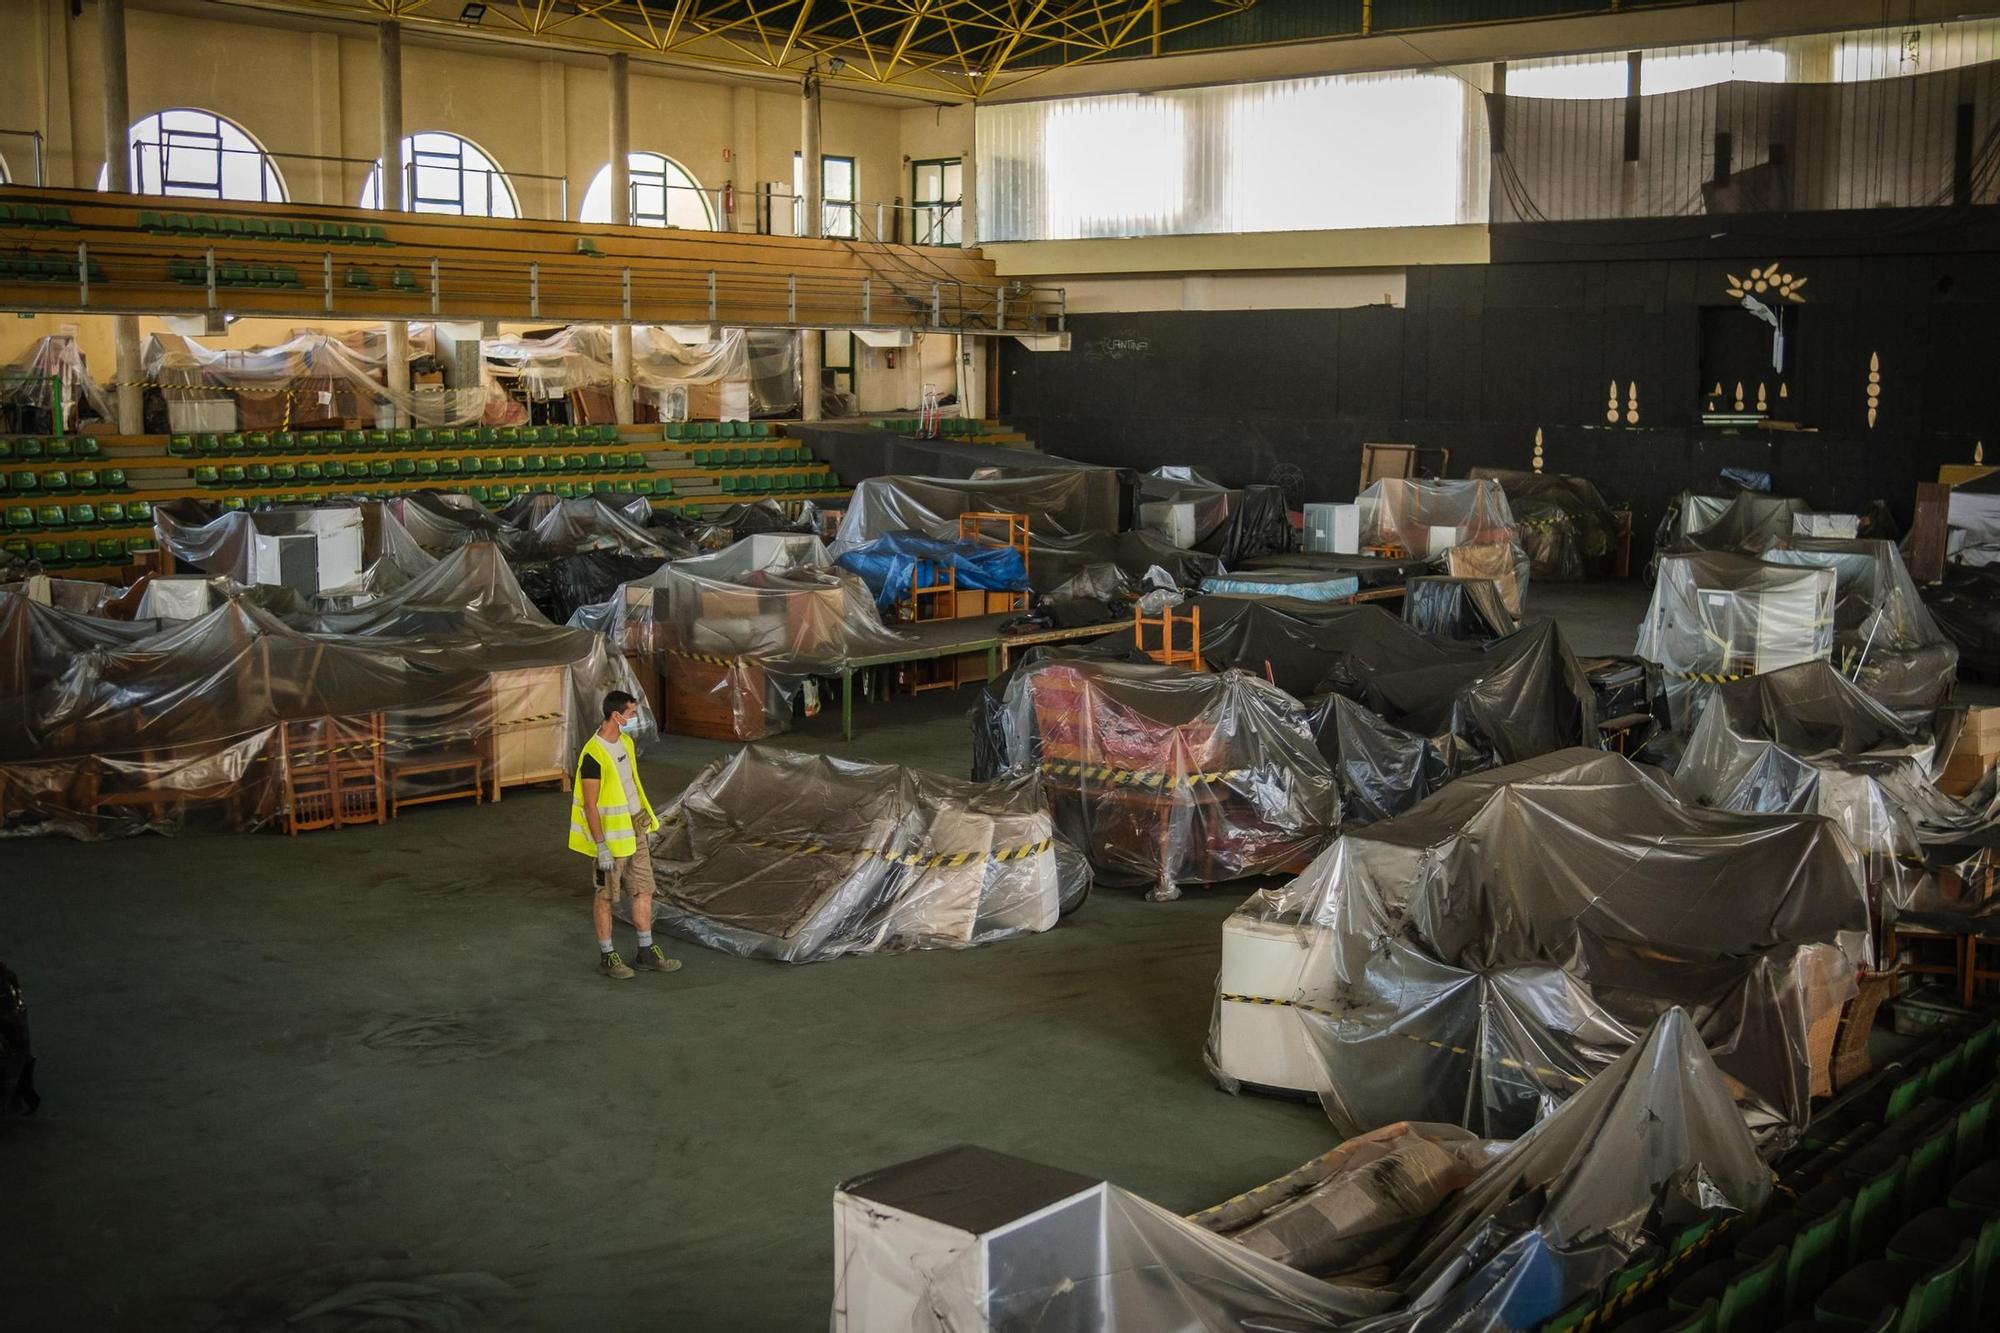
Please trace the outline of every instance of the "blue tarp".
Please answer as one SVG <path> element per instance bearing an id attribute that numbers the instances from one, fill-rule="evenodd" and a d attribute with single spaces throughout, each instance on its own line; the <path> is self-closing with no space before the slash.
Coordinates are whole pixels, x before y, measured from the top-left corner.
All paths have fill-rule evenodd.
<path id="1" fill-rule="evenodd" d="M 1012 548 L 959 540 L 942 539 L 907 530 L 886 534 L 840 554 L 835 564 L 860 576 L 868 585 L 880 607 L 886 610 L 909 590 L 912 573 L 920 562 L 935 563 L 935 571 L 926 571 L 925 583 L 942 582 L 945 566 L 955 567 L 957 586 L 967 590 L 1017 591 L 1029 588 L 1026 570 L 1019 552 Z"/>

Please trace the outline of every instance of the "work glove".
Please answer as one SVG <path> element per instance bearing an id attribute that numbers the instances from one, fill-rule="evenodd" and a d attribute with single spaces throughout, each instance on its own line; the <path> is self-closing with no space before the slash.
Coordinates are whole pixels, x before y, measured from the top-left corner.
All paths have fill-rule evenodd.
<path id="1" fill-rule="evenodd" d="M 607 842 L 598 842 L 596 856 L 596 865 L 599 870 L 605 872 L 612 870 L 614 863 L 613 854 Z"/>

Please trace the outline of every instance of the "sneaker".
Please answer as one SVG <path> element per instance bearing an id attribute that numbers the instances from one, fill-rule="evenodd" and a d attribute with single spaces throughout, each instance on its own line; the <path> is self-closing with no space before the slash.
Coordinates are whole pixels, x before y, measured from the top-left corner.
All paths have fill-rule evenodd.
<path id="1" fill-rule="evenodd" d="M 640 949 L 637 954 L 635 960 L 638 967 L 643 970 L 659 972 L 671 972 L 681 969 L 681 961 L 665 955 L 660 945 L 656 943 Z"/>
<path id="2" fill-rule="evenodd" d="M 607 953 L 601 953 L 599 970 L 606 977 L 612 979 L 632 979 L 635 975 L 633 969 L 626 964 L 618 952 L 614 951 Z"/>

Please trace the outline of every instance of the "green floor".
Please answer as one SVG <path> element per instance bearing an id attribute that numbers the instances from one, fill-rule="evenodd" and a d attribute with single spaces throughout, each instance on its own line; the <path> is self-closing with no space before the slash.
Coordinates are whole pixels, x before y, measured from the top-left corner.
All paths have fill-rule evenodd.
<path id="1" fill-rule="evenodd" d="M 517 791 L 497 807 L 426 806 L 385 827 L 309 835 L 0 843 L 1 951 L 28 991 L 45 1103 L 37 1120 L 0 1124 L 0 1308 L 26 1328 L 265 1329 L 364 1279 L 415 1280 L 382 1299 L 419 1329 L 434 1274 L 488 1274 L 512 1288 L 467 1328 L 823 1329 L 833 1286 L 831 1190 L 842 1177 L 967 1140 L 1111 1179 L 1166 1207 L 1192 1210 L 1291 1168 L 1333 1142 L 1317 1106 L 1221 1093 L 1200 1062 L 1224 919 L 1246 886 L 1198 890 L 1170 905 L 1105 890 L 1050 934 L 973 951 L 844 960 L 802 967 L 736 960 L 677 943 L 684 971 L 613 984 L 596 977 L 581 859 L 565 850 L 566 797 Z M 963 774 L 969 762 L 968 692 L 864 707 L 851 745 L 825 713 L 786 743 Z M 1627 651 L 1645 596 L 1631 587 L 1552 588 L 1536 606 L 1561 618 L 1583 652 Z M 676 739 L 644 771 L 658 802 L 727 746 Z M 350 1328 L 349 1313 L 291 1327 Z"/>

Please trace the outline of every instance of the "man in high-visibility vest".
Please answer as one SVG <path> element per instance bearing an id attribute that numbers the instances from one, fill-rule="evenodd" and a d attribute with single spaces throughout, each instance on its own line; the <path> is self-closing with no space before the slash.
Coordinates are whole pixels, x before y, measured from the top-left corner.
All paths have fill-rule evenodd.
<path id="1" fill-rule="evenodd" d="M 636 974 L 613 947 L 613 904 L 621 893 L 630 901 L 632 918 L 638 933 L 637 967 L 653 972 L 673 972 L 682 964 L 666 956 L 651 936 L 654 884 L 650 853 L 643 837 L 659 827 L 638 774 L 633 736 L 641 727 L 635 696 L 614 690 L 603 699 L 603 721 L 581 750 L 574 779 L 569 841 L 570 849 L 595 858 L 593 915 L 600 951 L 599 972 L 610 979 L 630 979 Z"/>

